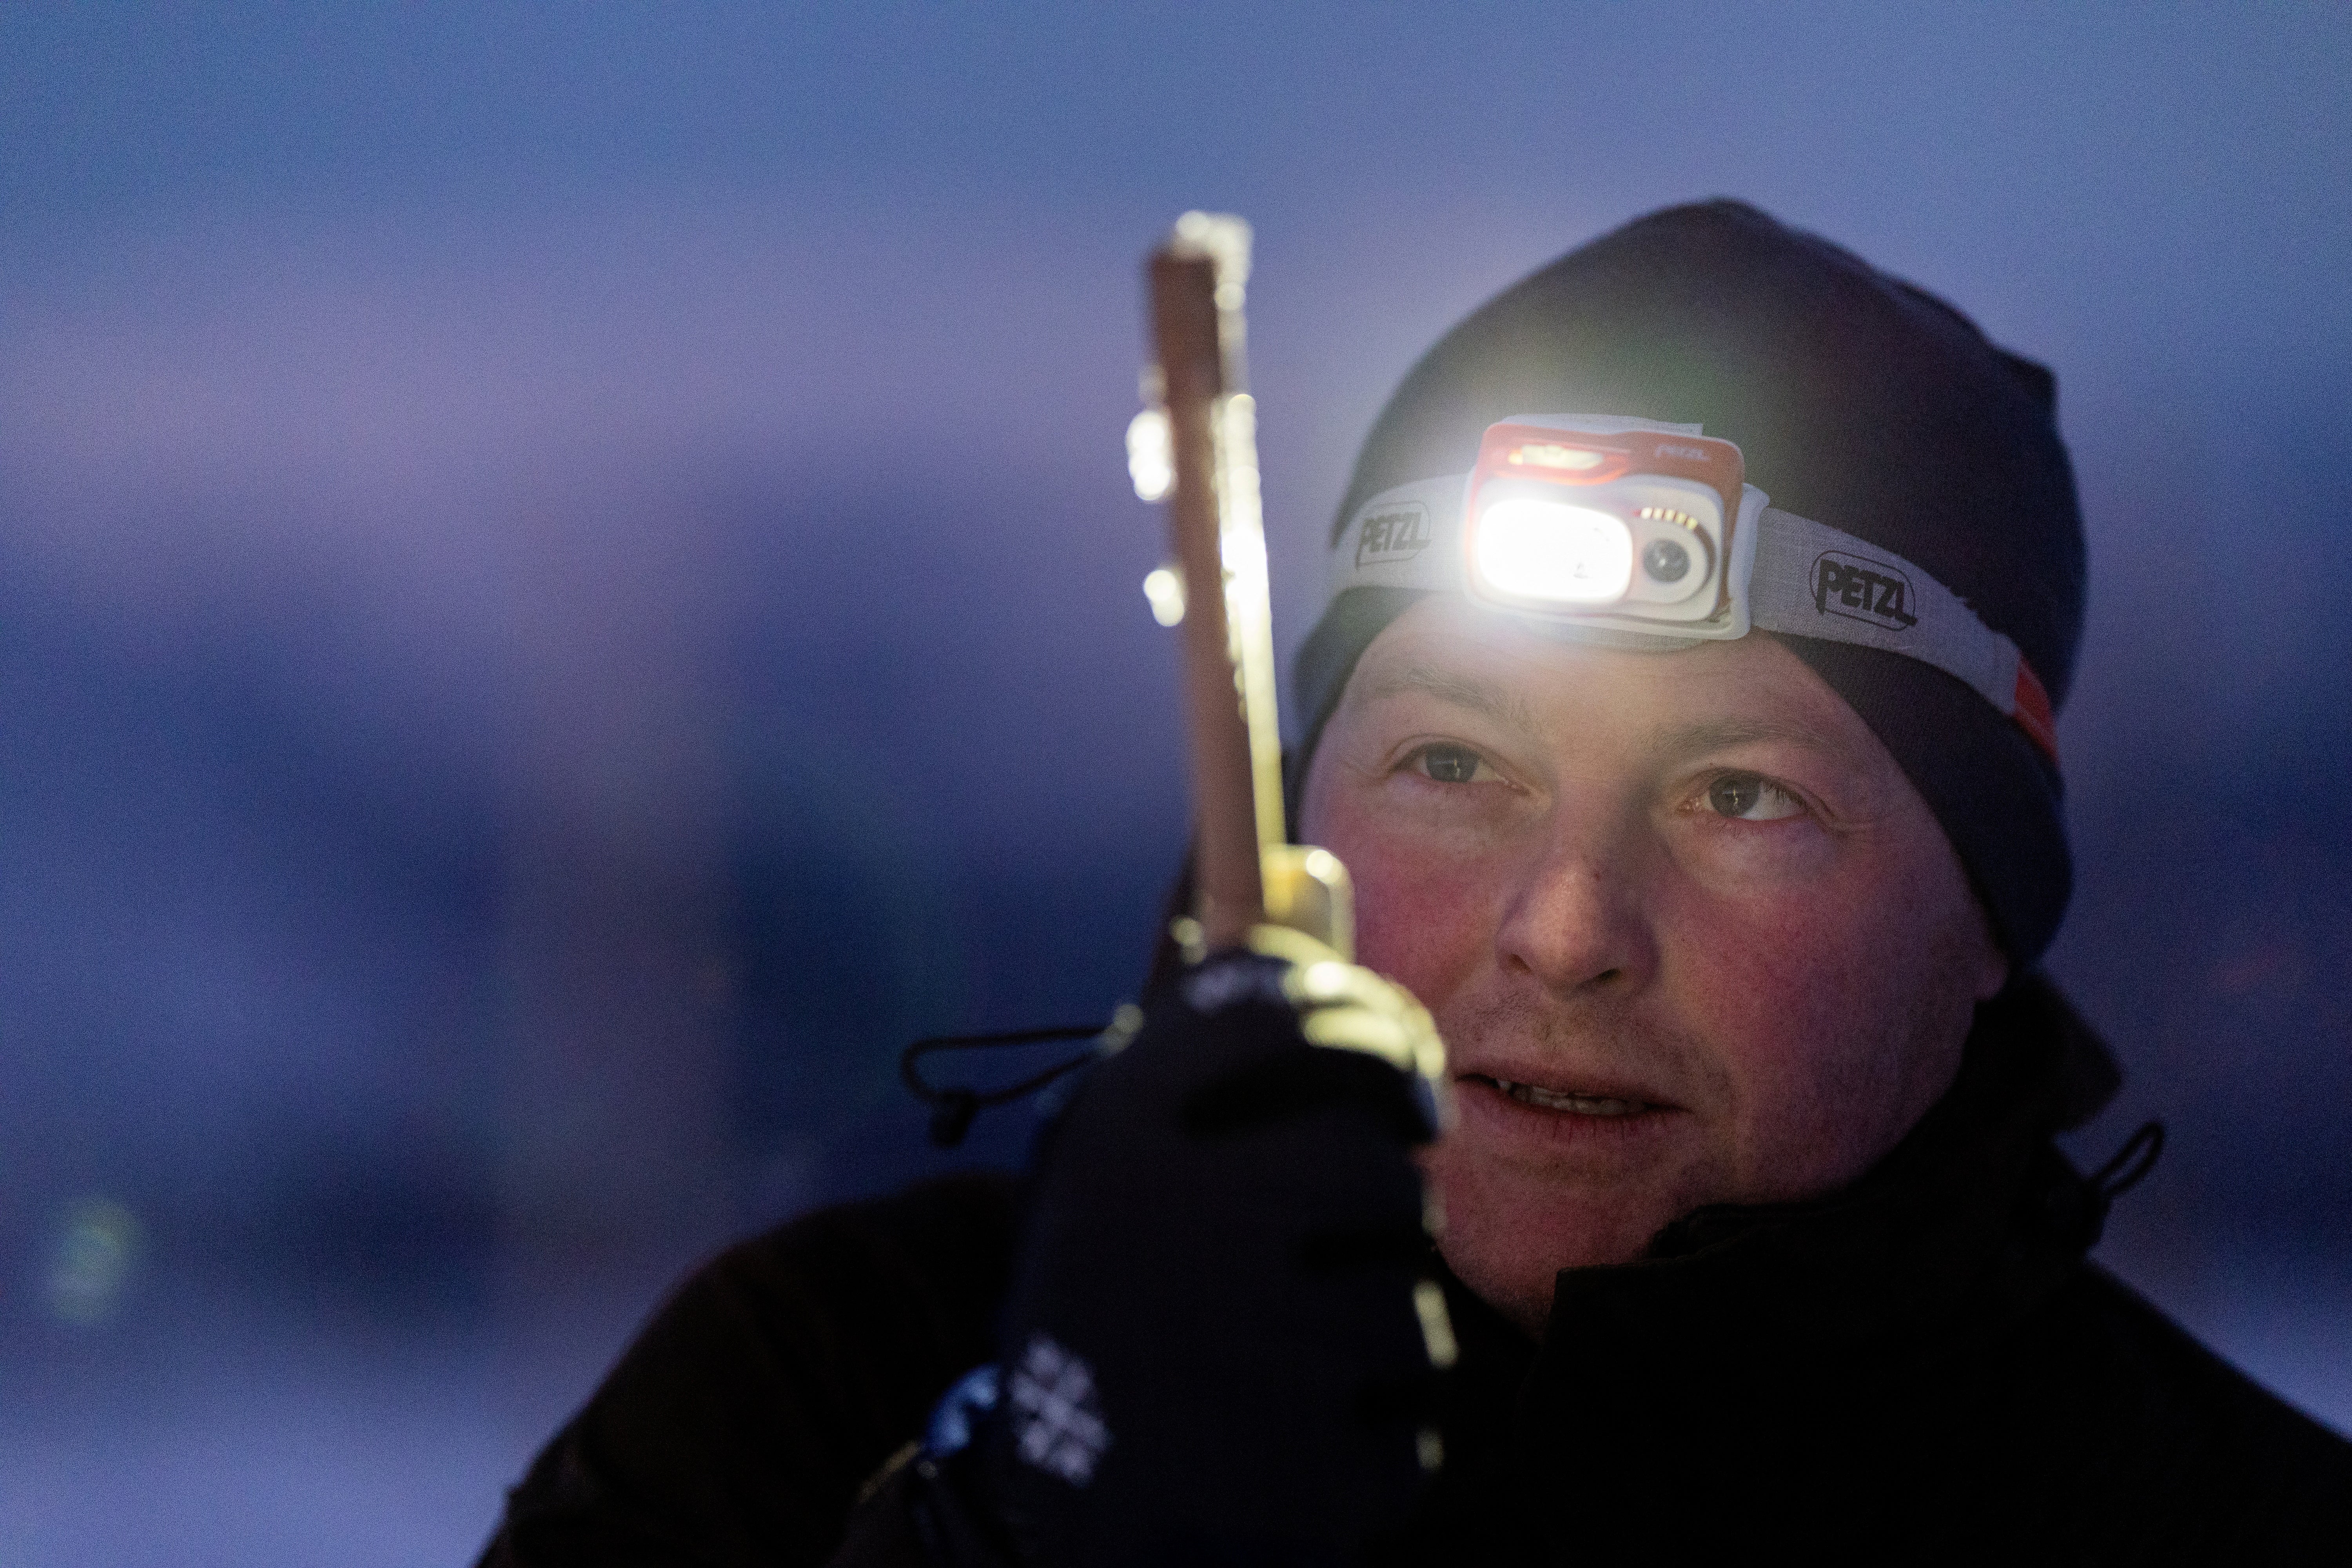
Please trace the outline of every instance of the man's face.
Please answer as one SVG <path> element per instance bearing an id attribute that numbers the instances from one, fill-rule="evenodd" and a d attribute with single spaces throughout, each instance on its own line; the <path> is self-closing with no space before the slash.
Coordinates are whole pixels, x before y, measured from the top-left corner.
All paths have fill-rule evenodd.
<path id="1" fill-rule="evenodd" d="M 1446 595 L 1416 602 L 1364 654 L 1318 745 L 1305 789 L 1304 836 L 1339 855 L 1359 888 L 1359 960 L 1401 981 L 1432 1010 L 1447 1044 L 1460 1121 L 1428 1158 L 1448 1219 L 1442 1249 L 1457 1275 L 1530 1332 L 1540 1335 L 1559 1268 L 1632 1260 L 1668 1222 L 1706 1203 L 1799 1200 L 1846 1184 L 1889 1150 L 1952 1082 L 1975 1003 L 2000 989 L 2006 967 L 1948 839 L 1890 754 L 1846 704 L 1782 645 L 1764 634 L 1663 655 L 1558 642 Z"/>

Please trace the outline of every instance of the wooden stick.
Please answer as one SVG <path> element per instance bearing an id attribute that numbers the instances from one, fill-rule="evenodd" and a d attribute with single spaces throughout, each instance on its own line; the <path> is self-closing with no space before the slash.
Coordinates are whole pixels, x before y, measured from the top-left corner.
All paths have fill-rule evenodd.
<path id="1" fill-rule="evenodd" d="M 1185 608 L 1181 627 L 1195 812 L 1195 912 L 1205 946 L 1213 950 L 1237 944 L 1265 916 L 1258 818 L 1248 724 L 1239 689 L 1224 595 L 1216 424 L 1226 391 L 1213 257 L 1173 244 L 1152 255 L 1148 266 L 1155 338 L 1172 448 L 1174 484 L 1168 499 L 1172 551 L 1185 584 Z"/>
<path id="2" fill-rule="evenodd" d="M 1311 937 L 1344 960 L 1352 956 L 1352 893 L 1344 867 L 1328 852 L 1287 842 L 1269 589 L 1255 444 L 1255 405 L 1245 390 L 1244 297 L 1249 265 L 1249 230 L 1239 218 L 1190 212 L 1149 265 L 1161 401 L 1169 429 L 1173 483 L 1168 498 L 1173 552 L 1184 583 L 1183 634 L 1186 700 L 1193 751 L 1195 911 L 1201 948 L 1213 950 L 1241 943 L 1256 925 L 1284 926 Z"/>

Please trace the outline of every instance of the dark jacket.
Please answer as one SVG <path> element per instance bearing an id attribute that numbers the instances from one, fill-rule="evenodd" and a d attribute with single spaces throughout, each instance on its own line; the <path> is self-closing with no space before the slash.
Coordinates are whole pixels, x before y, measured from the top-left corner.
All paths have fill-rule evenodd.
<path id="1" fill-rule="evenodd" d="M 1538 1350 L 1459 1286 L 1449 1286 L 1464 1356 L 1451 1382 L 1446 1463 L 1399 1563 L 1669 1563 L 1731 1553 L 1822 1561 L 2352 1562 L 2352 1446 L 2284 1405 L 2204 1349 L 2083 1255 L 2097 1238 L 2107 1200 L 2050 1142 L 2113 1091 L 2113 1069 L 2054 992 L 2029 981 L 1981 1011 L 1958 1082 L 1895 1152 L 1846 1192 L 1806 1205 L 1703 1210 L 1669 1227 L 1638 1263 L 1562 1273 L 1546 1345 Z M 1016 1241 L 1016 1197 L 1004 1179 L 968 1176 L 812 1215 L 733 1249 L 690 1279 L 515 1490 L 485 1565 L 621 1563 L 819 1564 L 835 1552 L 862 1483 L 910 1439 L 948 1383 L 991 1354 L 990 1320 Z"/>

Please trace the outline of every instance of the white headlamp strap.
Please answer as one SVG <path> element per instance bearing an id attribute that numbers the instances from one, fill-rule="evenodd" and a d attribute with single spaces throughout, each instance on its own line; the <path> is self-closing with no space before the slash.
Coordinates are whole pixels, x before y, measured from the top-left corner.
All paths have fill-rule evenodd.
<path id="1" fill-rule="evenodd" d="M 1782 633 L 1878 648 L 1927 663 L 1960 679 L 2015 722 L 2054 763 L 2056 756 L 2054 723 L 2046 690 L 2011 639 L 1987 626 L 1960 597 L 1904 558 L 1829 526 L 1767 506 L 1762 492 L 1748 485 L 1739 521 L 1752 521 L 1753 566 L 1732 576 L 1733 609 L 1727 619 L 1652 633 L 1664 646 L 1736 637 L 1753 626 Z M 1468 476 L 1455 475 L 1410 483 L 1372 497 L 1350 519 L 1332 551 L 1328 600 L 1355 586 L 1460 592 L 1465 584 L 1460 521 Z M 1536 618 L 1590 624 L 1626 636 L 1623 620 L 1602 614 L 1551 613 Z"/>

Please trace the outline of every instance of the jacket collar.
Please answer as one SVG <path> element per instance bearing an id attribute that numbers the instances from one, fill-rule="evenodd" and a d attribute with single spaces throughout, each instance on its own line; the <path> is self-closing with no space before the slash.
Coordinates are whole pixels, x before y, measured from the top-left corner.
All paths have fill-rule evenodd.
<path id="1" fill-rule="evenodd" d="M 1561 1272 L 1538 1380 L 1571 1365 L 1584 1376 L 1596 1339 L 1738 1383 L 1811 1377 L 1824 1353 L 1855 1375 L 1900 1378 L 2031 1310 L 2097 1239 L 2105 1201 L 2052 1146 L 2051 1134 L 2085 1121 L 2114 1093 L 2120 1078 L 2106 1049 L 2046 978 L 2029 973 L 1979 1009 L 1955 1085 L 1894 1151 L 1854 1184 L 1821 1199 L 1775 1205 L 1718 1205 L 1698 1210 L 1665 1228 L 1638 1262 Z"/>
<path id="2" fill-rule="evenodd" d="M 1443 1561 L 1678 1561 L 1748 1546 L 1776 1532 L 1819 1545 L 1819 1561 L 1870 1558 L 1858 1549 L 1916 1489 L 1954 1474 L 1965 1409 L 2017 1325 L 2076 1270 L 2104 1216 L 2105 1198 L 2054 1150 L 2050 1134 L 2088 1119 L 2119 1080 L 2105 1049 L 2046 980 L 2029 975 L 1980 1009 L 1954 1087 L 1893 1152 L 1848 1189 L 1805 1204 L 1701 1209 L 1665 1229 L 1638 1262 L 1561 1272 L 1546 1342 L 1539 1350 L 1450 1276 L 1445 1280 L 1463 1352 L 1446 1392 L 1448 1461 L 1429 1510 Z"/>

